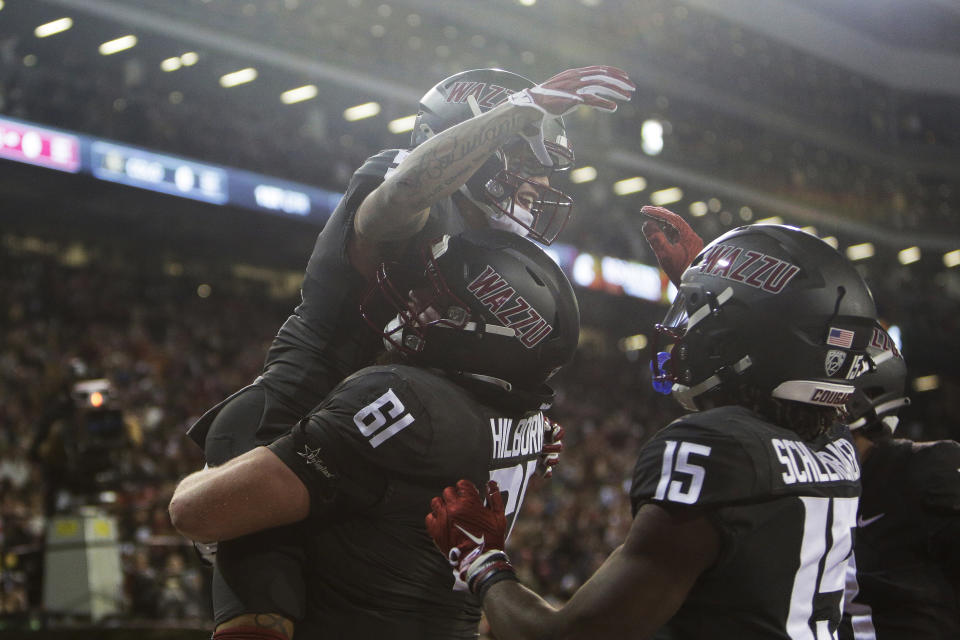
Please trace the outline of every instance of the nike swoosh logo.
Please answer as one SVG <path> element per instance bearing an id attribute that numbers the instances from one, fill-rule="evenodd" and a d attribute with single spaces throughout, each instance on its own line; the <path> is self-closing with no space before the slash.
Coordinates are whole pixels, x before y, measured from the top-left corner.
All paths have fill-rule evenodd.
<path id="1" fill-rule="evenodd" d="M 485 536 L 476 537 L 472 534 L 457 524 L 454 526 L 461 531 L 465 535 L 473 542 L 478 545 L 483 545 Z"/>
<path id="2" fill-rule="evenodd" d="M 858 516 L 857 525 L 859 527 L 865 527 L 875 522 L 885 516 L 885 513 L 881 513 L 877 515 L 866 519 Z"/>

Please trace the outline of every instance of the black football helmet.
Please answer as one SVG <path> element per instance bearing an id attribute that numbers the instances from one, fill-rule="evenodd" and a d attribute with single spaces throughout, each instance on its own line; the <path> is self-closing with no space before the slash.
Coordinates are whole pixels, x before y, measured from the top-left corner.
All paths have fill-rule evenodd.
<path id="1" fill-rule="evenodd" d="M 374 330 L 382 333 L 386 349 L 400 352 L 413 363 L 505 383 L 510 388 L 534 392 L 573 357 L 579 338 L 579 308 L 572 287 L 558 265 L 536 244 L 518 235 L 498 230 L 474 230 L 451 236 L 447 235 L 423 248 L 421 266 L 412 272 L 395 263 L 381 264 L 376 280 L 361 305 L 361 314 Z M 379 309 L 384 299 L 397 315 L 385 325 L 378 324 L 373 309 Z"/>
<path id="2" fill-rule="evenodd" d="M 569 169 L 574 159 L 573 152 L 567 140 L 562 118 L 543 120 L 543 147 L 520 136 L 497 150 L 460 189 L 463 194 L 495 221 L 505 215 L 518 224 L 533 238 L 545 244 L 550 244 L 564 228 L 572 211 L 573 200 L 558 189 L 534 181 L 529 178 L 548 176 L 554 172 Z M 462 72 L 447 78 L 430 89 L 420 100 L 418 113 L 411 139 L 412 146 L 418 146 L 434 135 L 489 110 L 503 102 L 512 93 L 534 86 L 533 81 L 514 73 L 499 69 L 477 69 Z M 529 211 L 518 205 L 514 196 L 523 183 L 529 184 L 538 194 Z"/>
<path id="3" fill-rule="evenodd" d="M 856 388 L 846 407 L 848 427 L 852 430 L 860 429 L 869 430 L 875 429 L 892 433 L 896 430 L 899 420 L 896 413 L 911 402 L 905 394 L 907 371 L 904 359 L 887 332 L 878 326 L 874 330 L 861 366 L 863 373 L 853 380 Z"/>
<path id="4" fill-rule="evenodd" d="M 849 261 L 818 237 L 785 225 L 755 224 L 734 229 L 707 245 L 684 272 L 676 299 L 655 334 L 656 343 L 673 343 L 670 352 L 659 354 L 653 363 L 655 388 L 674 395 L 687 409 L 694 410 L 713 404 L 724 403 L 729 394 L 745 385 L 764 397 L 842 409 L 855 390 L 852 378 L 857 376 L 877 319 L 872 293 Z"/>

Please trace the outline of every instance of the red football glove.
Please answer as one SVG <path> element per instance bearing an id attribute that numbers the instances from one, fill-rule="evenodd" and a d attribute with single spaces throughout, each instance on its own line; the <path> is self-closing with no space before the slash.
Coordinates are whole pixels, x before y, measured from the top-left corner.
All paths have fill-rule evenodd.
<path id="1" fill-rule="evenodd" d="M 461 479 L 456 486 L 445 488 L 441 497 L 434 497 L 431 502 L 431 512 L 425 519 L 427 531 L 450 564 L 454 575 L 454 590 L 462 591 L 466 590 L 482 595 L 485 589 L 501 578 L 515 578 L 515 572 L 503 550 L 507 528 L 503 501 L 496 482 L 489 481 L 487 487 L 487 506 L 482 503 L 477 487 L 469 480 Z"/>
<path id="2" fill-rule="evenodd" d="M 534 108 L 541 112 L 545 118 L 557 118 L 570 112 L 582 105 L 610 112 L 615 112 L 618 106 L 616 100 L 628 101 L 636 87 L 624 71 L 615 67 L 598 65 L 566 70 L 538 85 L 512 94 L 506 99 L 514 105 Z M 547 167 L 554 165 L 543 142 L 542 124 L 533 132 L 527 131 L 520 134 L 528 143 L 541 164 Z"/>
<path id="3" fill-rule="evenodd" d="M 628 101 L 636 87 L 629 78 L 626 72 L 615 67 L 598 65 L 567 70 L 556 75 L 539 85 L 511 94 L 508 99 L 512 104 L 536 108 L 548 117 L 559 117 L 572 111 L 578 106 L 583 105 L 611 112 L 616 111 L 618 105 L 615 100 Z"/>
<path id="4" fill-rule="evenodd" d="M 560 453 L 564 450 L 563 439 L 565 432 L 562 426 L 549 420 L 545 415 L 544 417 L 545 425 L 544 444 L 538 457 L 538 462 L 537 469 L 544 478 L 548 479 L 552 477 L 554 468 L 559 462 Z"/>
<path id="5" fill-rule="evenodd" d="M 703 247 L 703 241 L 681 217 L 665 208 L 656 206 L 644 206 L 641 210 L 642 214 L 653 219 L 645 221 L 642 228 L 644 235 L 655 254 L 661 267 L 674 285 L 679 287 L 683 273 Z M 671 228 L 668 233 L 664 233 L 661 222 Z"/>

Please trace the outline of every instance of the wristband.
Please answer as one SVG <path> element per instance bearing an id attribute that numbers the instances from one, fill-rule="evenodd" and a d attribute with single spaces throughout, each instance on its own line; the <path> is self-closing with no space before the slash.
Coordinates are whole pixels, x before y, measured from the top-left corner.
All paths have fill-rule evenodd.
<path id="1" fill-rule="evenodd" d="M 515 570 L 506 553 L 500 550 L 491 550 L 478 557 L 469 567 L 465 580 L 471 593 L 478 596 L 481 600 L 492 585 L 506 579 L 518 581 Z"/>

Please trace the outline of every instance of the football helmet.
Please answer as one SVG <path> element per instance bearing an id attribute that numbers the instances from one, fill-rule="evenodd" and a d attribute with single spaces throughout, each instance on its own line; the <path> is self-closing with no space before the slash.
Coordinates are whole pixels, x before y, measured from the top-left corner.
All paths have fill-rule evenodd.
<path id="1" fill-rule="evenodd" d="M 410 362 L 499 383 L 505 387 L 534 392 L 573 357 L 579 338 L 580 321 L 578 303 L 568 280 L 555 262 L 533 242 L 506 231 L 487 229 L 469 231 L 453 236 L 446 235 L 424 247 L 421 263 L 413 272 L 396 263 L 381 263 L 376 280 L 361 303 L 361 314 L 372 328 L 382 334 L 386 349 L 402 353 Z M 397 313 L 385 326 L 375 320 L 384 302 Z"/>
<path id="2" fill-rule="evenodd" d="M 538 134 L 529 140 L 519 135 L 496 151 L 460 189 L 461 193 L 482 210 L 494 224 L 505 216 L 531 237 L 545 244 L 550 244 L 564 228 L 572 211 L 573 199 L 562 191 L 530 178 L 540 178 L 571 168 L 574 158 L 561 118 L 546 118 L 543 124 L 543 147 L 531 141 L 540 139 Z M 533 81 L 514 73 L 499 69 L 477 69 L 462 72 L 447 78 L 433 87 L 421 98 L 411 140 L 412 147 L 418 146 L 434 135 L 483 113 L 502 103 L 511 93 L 534 86 Z M 515 195 L 523 183 L 529 185 L 537 194 L 528 208 L 517 203 Z"/>
<path id="3" fill-rule="evenodd" d="M 675 301 L 655 333 L 654 354 L 658 344 L 672 343 L 672 350 L 653 359 L 654 385 L 659 391 L 672 392 L 685 408 L 696 411 L 710 405 L 730 403 L 730 397 L 745 385 L 764 397 L 842 409 L 855 390 L 852 379 L 861 372 L 859 368 L 876 322 L 876 307 L 870 290 L 850 262 L 817 237 L 790 226 L 758 224 L 736 228 L 707 245 L 684 272 Z"/>
<path id="4" fill-rule="evenodd" d="M 890 433 L 895 431 L 899 421 L 897 414 L 901 407 L 911 404 L 909 398 L 905 396 L 907 371 L 904 359 L 887 332 L 878 326 L 873 331 L 861 368 L 864 373 L 853 379 L 856 388 L 846 407 L 848 427 L 852 430 L 877 427 Z"/>

